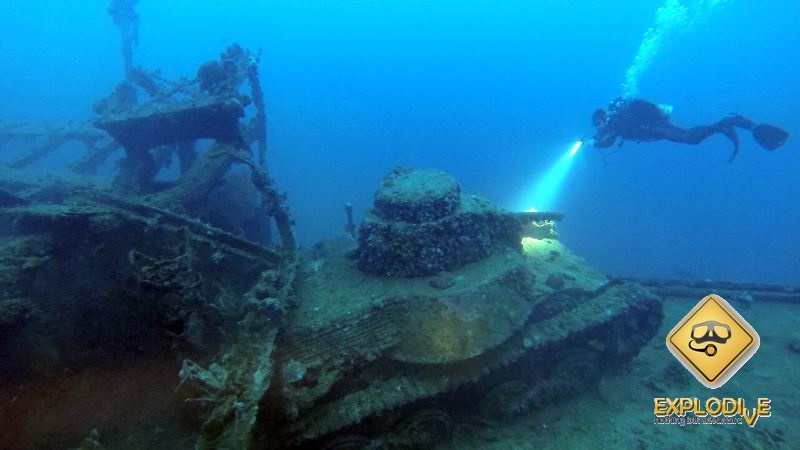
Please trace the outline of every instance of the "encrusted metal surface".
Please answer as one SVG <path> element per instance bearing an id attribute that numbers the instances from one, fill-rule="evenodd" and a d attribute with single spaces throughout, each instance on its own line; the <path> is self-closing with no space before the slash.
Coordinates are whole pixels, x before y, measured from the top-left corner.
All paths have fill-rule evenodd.
<path id="1" fill-rule="evenodd" d="M 340 255 L 306 263 L 305 269 L 310 271 L 300 284 L 297 293 L 304 303 L 288 316 L 289 326 L 276 357 L 288 370 L 284 370 L 279 385 L 285 424 L 279 432 L 296 444 L 316 440 L 401 407 L 486 381 L 489 387 L 505 382 L 501 368 L 524 361 L 549 361 L 552 354 L 569 354 L 583 345 L 576 342 L 608 334 L 630 336 L 605 344 L 622 358 L 633 355 L 649 337 L 660 319 L 660 302 L 635 285 L 611 282 L 594 273 L 554 240 L 525 257 L 512 249 L 443 276 L 399 280 L 368 276 L 356 270 L 353 262 Z M 547 398 L 546 392 L 562 392 L 565 387 L 549 378 L 520 381 L 526 387 L 520 403 L 525 405 Z M 546 284 L 550 276 L 537 276 L 537 267 L 543 275 L 565 272 L 568 279 L 556 290 Z"/>

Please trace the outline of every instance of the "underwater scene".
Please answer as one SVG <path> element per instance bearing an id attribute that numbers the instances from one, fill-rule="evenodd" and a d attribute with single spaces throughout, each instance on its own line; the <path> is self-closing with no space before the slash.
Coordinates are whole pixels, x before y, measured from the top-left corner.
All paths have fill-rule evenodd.
<path id="1" fill-rule="evenodd" d="M 1 4 L 0 151 L 0 449 L 659 449 L 663 448 L 800 449 L 800 388 L 795 375 L 800 369 L 800 220 L 797 20 L 800 2 L 736 0 L 338 1 L 32 0 Z"/>

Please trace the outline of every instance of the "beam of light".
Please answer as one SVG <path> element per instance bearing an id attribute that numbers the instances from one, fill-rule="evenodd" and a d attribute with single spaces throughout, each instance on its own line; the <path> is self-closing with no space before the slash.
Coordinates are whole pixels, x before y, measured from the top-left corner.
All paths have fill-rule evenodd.
<path id="1" fill-rule="evenodd" d="M 579 151 L 582 146 L 583 142 L 581 140 L 577 140 L 570 149 L 568 153 L 568 158 L 572 158 Z"/>
<path id="2" fill-rule="evenodd" d="M 552 207 L 562 185 L 572 165 L 575 156 L 582 147 L 583 142 L 579 140 L 574 143 L 547 171 L 544 175 L 540 178 L 531 186 L 521 202 L 521 210 L 532 211 L 548 211 Z"/>

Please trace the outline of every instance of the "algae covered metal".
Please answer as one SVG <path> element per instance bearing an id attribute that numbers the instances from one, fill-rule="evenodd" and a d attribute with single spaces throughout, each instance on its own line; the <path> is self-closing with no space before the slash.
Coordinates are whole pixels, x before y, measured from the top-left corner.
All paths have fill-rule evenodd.
<path id="1" fill-rule="evenodd" d="M 445 176 L 439 171 L 398 168 L 388 174 L 377 191 L 375 207 L 361 226 L 358 244 L 344 239 L 326 243 L 311 253 L 301 267 L 297 293 L 300 304 L 288 312 L 286 330 L 276 352 L 283 368 L 275 381 L 277 392 L 269 397 L 272 414 L 266 428 L 295 445 L 321 445 L 332 441 L 343 448 L 377 442 L 387 446 L 428 447 L 449 434 L 458 414 L 466 408 L 491 419 L 520 413 L 592 385 L 600 374 L 632 358 L 652 335 L 661 319 L 661 302 L 640 287 L 602 277 L 554 239 L 522 239 L 523 219 L 537 216 L 505 212 L 482 199 L 480 209 L 467 209 L 458 200 L 480 198 L 460 192 L 457 184 L 440 183 Z M 448 270 L 411 278 L 408 273 L 431 264 L 425 253 L 386 258 L 387 252 L 408 250 L 394 243 L 412 238 L 418 248 L 450 241 L 479 242 L 485 256 L 450 265 Z M 450 186 L 440 192 L 452 200 L 433 199 L 433 189 L 413 189 L 421 198 L 398 191 L 397 177 L 416 180 L 412 186 Z M 363 267 L 364 255 L 377 251 L 388 265 L 394 260 L 398 267 Z M 441 245 L 442 253 L 434 253 L 434 261 L 450 261 L 465 253 L 449 245 Z M 394 220 L 388 218 L 398 201 L 387 207 L 387 183 L 392 191 L 391 199 L 403 199 Z M 376 222 L 383 232 L 380 239 L 373 239 Z M 452 206 L 424 209 L 438 201 Z M 449 226 L 458 220 L 465 224 L 461 229 Z M 407 205 L 421 205 L 420 212 Z"/>

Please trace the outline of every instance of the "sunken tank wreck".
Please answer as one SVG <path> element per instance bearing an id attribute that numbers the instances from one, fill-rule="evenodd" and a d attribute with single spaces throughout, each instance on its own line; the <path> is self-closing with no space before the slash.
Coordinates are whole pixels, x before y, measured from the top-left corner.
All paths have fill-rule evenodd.
<path id="1" fill-rule="evenodd" d="M 399 167 L 387 174 L 376 192 L 374 205 L 360 226 L 357 245 L 346 239 L 323 243 L 303 258 L 297 292 L 298 305 L 287 312 L 287 324 L 278 358 L 285 362 L 279 376 L 280 392 L 269 423 L 293 445 L 338 448 L 365 448 L 372 444 L 393 448 L 427 448 L 448 440 L 456 424 L 470 414 L 490 420 L 512 417 L 592 386 L 604 371 L 613 369 L 633 357 L 652 336 L 661 318 L 661 302 L 641 287 L 601 277 L 555 239 L 555 213 L 513 213 L 497 208 L 482 196 L 462 192 L 452 176 L 439 170 Z"/>
<path id="2" fill-rule="evenodd" d="M 0 440 L 10 448 L 128 448 L 133 441 L 142 448 L 429 448 L 448 443 L 463 422 L 509 418 L 592 387 L 602 375 L 631 359 L 654 334 L 662 316 L 661 301 L 639 285 L 605 278 L 559 243 L 555 230 L 558 213 L 509 213 L 479 195 L 463 192 L 454 177 L 440 170 L 396 167 L 379 184 L 373 205 L 354 235 L 335 238 L 303 251 L 297 249 L 285 196 L 279 193 L 266 169 L 266 114 L 258 74 L 258 56 L 236 45 L 199 68 L 195 79 L 171 81 L 129 64 L 126 80 L 97 105 L 93 123 L 58 126 L 15 124 L 1 128 L 2 142 L 34 142 L 0 177 L 0 380 L 0 399 L 13 399 L 0 407 Z M 38 178 L 19 172 L 73 139 L 85 144 L 87 154 L 71 168 L 80 177 Z M 108 186 L 85 180 L 118 149 L 122 153 L 115 179 Z M 179 163 L 178 178 L 162 182 L 156 175 L 174 159 Z M 231 199 L 252 199 L 236 209 Z"/>
<path id="3" fill-rule="evenodd" d="M 330 240 L 301 253 L 266 247 L 200 221 L 139 201 L 132 201 L 98 190 L 69 184 L 41 185 L 5 183 L 15 201 L 0 210 L 0 223 L 10 237 L 6 238 L 2 309 L 3 357 L 15 368 L 5 375 L 38 382 L 75 393 L 47 405 L 48 413 L 76 427 L 91 426 L 95 431 L 87 436 L 72 435 L 75 444 L 117 447 L 132 438 L 207 448 L 422 448 L 447 442 L 461 420 L 508 418 L 589 388 L 606 372 L 631 359 L 652 336 L 661 318 L 661 303 L 642 287 L 601 277 L 555 239 L 554 223 L 539 216 L 505 212 L 479 196 L 463 193 L 445 172 L 399 168 L 390 172 L 379 188 L 374 207 L 361 224 L 357 242 L 347 237 Z M 86 402 L 101 402 L 97 389 L 124 391 L 104 408 L 105 420 L 95 421 Z M 449 194 L 449 211 L 430 206 L 442 201 L 434 192 Z M 410 189 L 419 183 L 439 186 L 442 179 L 450 189 Z"/>

